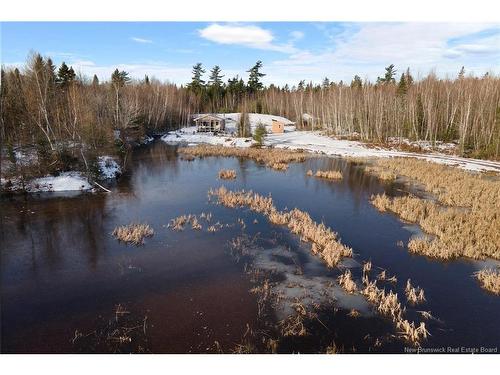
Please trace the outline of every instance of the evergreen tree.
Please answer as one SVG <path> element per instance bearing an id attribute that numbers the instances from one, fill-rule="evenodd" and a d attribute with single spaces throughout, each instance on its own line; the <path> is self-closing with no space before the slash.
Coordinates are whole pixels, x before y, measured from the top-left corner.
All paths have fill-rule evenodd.
<path id="1" fill-rule="evenodd" d="M 266 74 L 260 72 L 260 70 L 263 66 L 262 61 L 258 60 L 256 63 L 251 69 L 247 71 L 249 73 L 248 87 L 250 92 L 256 92 L 262 89 L 263 85 L 261 81 L 261 78 L 265 76 Z"/>
<path id="2" fill-rule="evenodd" d="M 48 58 L 46 64 L 48 71 L 51 83 L 55 83 L 56 81 L 56 75 L 55 70 L 56 72 L 56 67 L 53 63 L 52 59 L 50 58 Z"/>
<path id="3" fill-rule="evenodd" d="M 75 79 L 76 75 L 72 67 L 68 67 L 65 62 L 63 62 L 58 70 L 56 81 L 60 86 L 65 87 L 72 83 Z"/>
<path id="4" fill-rule="evenodd" d="M 297 91 L 303 91 L 305 87 L 305 80 L 301 80 L 300 82 L 299 80 L 299 83 L 297 87 Z"/>
<path id="5" fill-rule="evenodd" d="M 394 68 L 394 64 L 390 64 L 389 66 L 385 68 L 385 74 L 383 78 L 379 77 L 377 79 L 377 83 L 381 83 L 388 84 L 395 83 L 395 77 L 394 79 L 397 70 L 395 69 Z"/>
<path id="6" fill-rule="evenodd" d="M 148 75 L 145 75 L 144 82 L 146 85 L 150 85 L 150 80 Z"/>
<path id="7" fill-rule="evenodd" d="M 401 77 L 398 84 L 398 88 L 397 91 L 398 95 L 404 95 L 407 93 L 408 87 L 408 86 L 405 73 L 402 73 Z"/>
<path id="8" fill-rule="evenodd" d="M 92 85 L 94 86 L 98 86 L 99 84 L 99 80 L 96 74 L 94 74 L 92 81 Z"/>
<path id="9" fill-rule="evenodd" d="M 120 88 L 124 86 L 128 83 L 129 83 L 131 79 L 130 78 L 128 72 L 124 71 L 119 71 L 118 69 L 114 69 L 116 70 L 112 73 L 111 80 L 112 83 L 115 88 Z"/>
<path id="10" fill-rule="evenodd" d="M 351 88 L 362 88 L 362 82 L 361 78 L 357 75 L 355 75 L 351 83 Z"/>
<path id="11" fill-rule="evenodd" d="M 414 80 L 410 72 L 409 66 L 406 71 L 405 76 L 406 83 L 408 87 L 412 85 L 414 81 Z"/>
<path id="12" fill-rule="evenodd" d="M 326 76 L 323 80 L 322 84 L 322 88 L 325 89 L 329 87 L 330 85 L 330 81 Z"/>
<path id="13" fill-rule="evenodd" d="M 225 75 L 221 75 L 221 71 L 220 67 L 218 65 L 214 66 L 210 72 L 210 76 L 208 82 L 209 86 L 216 87 L 220 88 L 223 84 L 222 79 Z"/>
<path id="14" fill-rule="evenodd" d="M 465 69 L 463 65 L 460 70 L 458 75 L 458 79 L 463 79 L 465 75 Z"/>
<path id="15" fill-rule="evenodd" d="M 188 86 L 189 89 L 198 94 L 202 92 L 205 86 L 205 82 L 202 78 L 202 77 L 205 72 L 203 68 L 201 63 L 198 63 L 193 66 L 192 73 L 192 80 L 190 84 Z"/>

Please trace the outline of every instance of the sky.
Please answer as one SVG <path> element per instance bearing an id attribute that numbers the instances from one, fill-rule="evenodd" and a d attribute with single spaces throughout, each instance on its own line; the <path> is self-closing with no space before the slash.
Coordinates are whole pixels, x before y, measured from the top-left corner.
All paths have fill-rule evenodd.
<path id="1" fill-rule="evenodd" d="M 220 65 L 225 80 L 238 75 L 246 80 L 249 75 L 245 72 L 259 60 L 263 61 L 264 84 L 293 85 L 302 80 L 320 82 L 327 76 L 330 80 L 350 82 L 355 74 L 373 81 L 384 73 L 384 67 L 394 63 L 398 75 L 409 67 L 415 77 L 423 76 L 432 71 L 441 77 L 455 77 L 463 65 L 467 74 L 482 75 L 487 72 L 500 75 L 500 24 L 474 23 L 434 23 L 284 22 L 241 23 L 229 22 L 4 22 L 0 24 L 2 66 L 22 66 L 31 50 L 52 58 L 58 66 L 63 61 L 73 66 L 76 71 L 91 77 L 94 73 L 102 80 L 108 80 L 114 69 L 126 70 L 134 78 L 143 78 L 145 74 L 163 81 L 185 84 L 190 81 L 192 65 L 200 61 L 207 71 L 204 78 L 208 80 L 208 71 L 215 65 Z"/>

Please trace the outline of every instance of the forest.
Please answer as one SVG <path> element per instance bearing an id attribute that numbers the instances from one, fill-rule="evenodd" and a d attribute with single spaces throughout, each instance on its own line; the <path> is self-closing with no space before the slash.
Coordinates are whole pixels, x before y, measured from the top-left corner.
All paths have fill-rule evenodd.
<path id="1" fill-rule="evenodd" d="M 132 79 L 128 72 L 115 70 L 108 80 L 101 82 L 95 74 L 92 78 L 76 73 L 72 67 L 64 63 L 57 67 L 50 58 L 32 52 L 23 67 L 1 66 L 1 140 L 2 154 L 14 159 L 14 151 L 23 147 L 36 150 L 39 162 L 38 173 L 70 169 L 79 164 L 88 170 L 96 156 L 103 153 L 125 153 L 130 146 L 130 134 L 143 136 L 181 127 L 189 124 L 193 114 L 204 112 L 220 112 L 266 113 L 286 117 L 295 122 L 299 130 L 323 130 L 329 134 L 383 144 L 391 137 L 403 137 L 414 140 L 458 142 L 461 156 L 498 160 L 500 156 L 500 78 L 490 72 L 479 78 L 467 74 L 464 68 L 452 79 L 440 79 L 432 72 L 420 79 L 415 79 L 408 67 L 400 75 L 394 65 L 389 65 L 375 82 L 363 81 L 358 74 L 349 82 L 338 82 L 326 78 L 319 84 L 303 81 L 293 86 L 264 85 L 261 79 L 265 76 L 263 64 L 259 61 L 247 71 L 247 81 L 238 76 L 225 80 L 220 67 L 216 66 L 207 72 L 200 62 L 193 67 L 192 81 L 183 85 L 160 81 L 154 78 Z"/>

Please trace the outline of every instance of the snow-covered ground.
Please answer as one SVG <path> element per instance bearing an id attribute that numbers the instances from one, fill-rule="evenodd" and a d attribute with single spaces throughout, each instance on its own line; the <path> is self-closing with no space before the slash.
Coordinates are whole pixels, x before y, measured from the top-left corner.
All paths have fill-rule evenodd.
<path id="1" fill-rule="evenodd" d="M 279 134 L 268 134 L 264 141 L 264 145 L 279 148 L 300 149 L 311 152 L 334 156 L 371 157 L 413 157 L 454 166 L 468 170 L 479 171 L 491 171 L 500 172 L 500 162 L 465 158 L 435 152 L 421 153 L 406 152 L 393 149 L 386 149 L 375 147 L 368 147 L 361 142 L 348 140 L 341 140 L 325 136 L 318 132 L 306 131 L 293 131 L 296 129 L 285 127 L 285 133 Z M 162 137 L 163 141 L 172 144 L 182 144 L 193 145 L 202 143 L 232 147 L 248 147 L 254 142 L 249 138 L 238 138 L 225 135 L 217 135 L 196 133 L 196 127 L 187 127 L 176 131 L 170 132 Z M 448 150 L 452 144 L 443 144 L 443 151 Z"/>
<path id="2" fill-rule="evenodd" d="M 427 153 L 423 154 L 378 148 L 371 148 L 358 141 L 340 140 L 325 136 L 317 132 L 305 131 L 297 131 L 295 132 L 286 132 L 282 134 L 269 134 L 266 138 L 265 145 L 272 146 L 278 148 L 301 149 L 311 152 L 322 153 L 328 155 L 362 157 L 414 157 L 444 164 L 456 166 L 467 170 L 484 171 L 493 171 L 500 172 L 500 162 L 476 159 L 465 158 L 437 153 Z"/>
<path id="3" fill-rule="evenodd" d="M 204 143 L 205 144 L 220 145 L 230 147 L 250 147 L 255 141 L 250 138 L 238 138 L 233 136 L 223 135 L 214 135 L 210 133 L 197 133 L 195 125 L 192 127 L 187 127 L 176 131 L 172 131 L 161 137 L 162 141 L 171 144 L 183 144 L 192 145 Z"/>
<path id="4" fill-rule="evenodd" d="M 87 191 L 92 189 L 92 187 L 85 176 L 77 172 L 64 172 L 57 176 L 48 176 L 32 180 L 28 185 L 26 189 L 29 192 L 36 192 L 49 191 L 53 192 L 68 191 Z"/>

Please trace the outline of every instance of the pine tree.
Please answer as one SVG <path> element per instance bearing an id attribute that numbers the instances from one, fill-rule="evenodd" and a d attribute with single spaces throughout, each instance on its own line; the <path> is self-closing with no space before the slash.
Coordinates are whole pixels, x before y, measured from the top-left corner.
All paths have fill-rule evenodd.
<path id="1" fill-rule="evenodd" d="M 128 83 L 129 83 L 131 79 L 130 78 L 128 72 L 124 71 L 119 71 L 118 69 L 114 69 L 116 70 L 112 73 L 111 80 L 112 83 L 115 88 L 120 88 L 124 86 Z"/>
<path id="2" fill-rule="evenodd" d="M 395 83 L 395 77 L 394 79 L 397 70 L 394 69 L 394 64 L 390 64 L 389 66 L 385 68 L 386 71 L 384 76 L 383 78 L 379 77 L 377 79 L 377 83 L 381 83 L 388 84 Z"/>
<path id="3" fill-rule="evenodd" d="M 259 72 L 263 65 L 261 60 L 260 62 L 260 60 L 256 62 L 256 63 L 251 69 L 247 71 L 249 73 L 248 87 L 250 92 L 254 93 L 262 89 L 263 85 L 261 81 L 261 78 L 265 76 L 266 74 Z"/>
<path id="4" fill-rule="evenodd" d="M 150 80 L 148 75 L 145 75 L 144 82 L 146 85 L 150 85 Z"/>
<path id="5" fill-rule="evenodd" d="M 460 70 L 458 75 L 458 79 L 463 79 L 465 75 L 465 69 L 463 65 Z"/>
<path id="6" fill-rule="evenodd" d="M 406 83 L 408 87 L 412 85 L 414 81 L 414 80 L 410 72 L 410 68 L 408 67 L 406 71 L 405 76 Z"/>
<path id="7" fill-rule="evenodd" d="M 362 82 L 361 78 L 357 75 L 355 75 L 351 83 L 351 88 L 362 88 Z"/>
<path id="8" fill-rule="evenodd" d="M 301 80 L 300 82 L 299 80 L 299 83 L 297 87 L 297 91 L 303 91 L 305 87 L 305 80 Z"/>
<path id="9" fill-rule="evenodd" d="M 55 70 L 56 72 L 56 67 L 53 63 L 52 59 L 50 58 L 48 58 L 46 64 L 48 71 L 51 83 L 55 83 L 56 81 L 56 75 Z"/>
<path id="10" fill-rule="evenodd" d="M 402 73 L 401 77 L 398 84 L 397 93 L 399 95 L 404 95 L 407 93 L 408 87 L 407 81 L 406 78 L 405 73 Z"/>
<path id="11" fill-rule="evenodd" d="M 220 75 L 221 71 L 220 67 L 218 65 L 214 66 L 210 72 L 210 76 L 208 82 L 209 86 L 216 87 L 221 87 L 223 82 L 222 81 L 222 77 L 223 79 L 224 75 Z"/>
<path id="12" fill-rule="evenodd" d="M 72 67 L 68 67 L 65 62 L 63 62 L 58 70 L 56 81 L 61 87 L 65 87 L 72 83 L 75 79 L 76 75 Z"/>
<path id="13" fill-rule="evenodd" d="M 198 63 L 193 66 L 192 73 L 193 74 L 191 83 L 188 86 L 189 89 L 198 94 L 200 94 L 203 90 L 205 86 L 205 82 L 202 78 L 202 77 L 205 72 L 203 68 L 201 63 Z"/>
<path id="14" fill-rule="evenodd" d="M 92 80 L 92 84 L 94 87 L 99 85 L 99 80 L 96 74 L 95 73 Z"/>
<path id="15" fill-rule="evenodd" d="M 326 76 L 323 80 L 322 84 L 322 88 L 325 89 L 329 87 L 330 85 L 330 81 Z"/>

